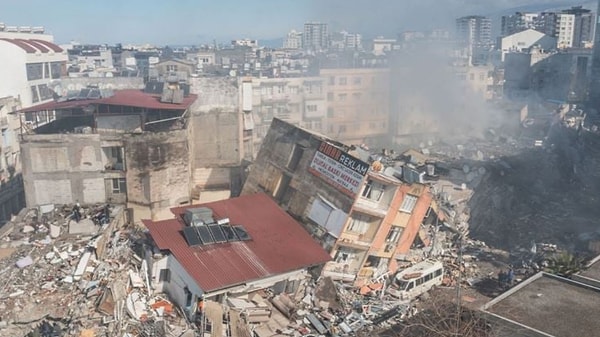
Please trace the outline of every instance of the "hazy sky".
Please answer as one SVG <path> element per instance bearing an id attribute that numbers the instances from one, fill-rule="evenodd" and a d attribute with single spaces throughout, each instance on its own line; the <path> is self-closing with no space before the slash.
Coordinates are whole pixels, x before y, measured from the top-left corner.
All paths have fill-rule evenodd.
<path id="1" fill-rule="evenodd" d="M 63 43 L 74 40 L 86 43 L 116 43 L 197 44 L 214 40 L 225 41 L 232 38 L 246 38 L 269 39 L 282 37 L 291 29 L 301 29 L 304 21 L 318 20 L 329 23 L 333 30 L 343 29 L 360 32 L 368 36 L 379 35 L 393 36 L 398 32 L 411 29 L 420 30 L 449 26 L 455 17 L 468 14 L 487 14 L 523 5 L 540 4 L 551 6 L 565 6 L 590 3 L 591 1 L 557 0 L 253 0 L 104 0 L 0 0 L 0 22 L 10 25 L 44 26 L 47 32 L 54 34 L 56 42 Z"/>

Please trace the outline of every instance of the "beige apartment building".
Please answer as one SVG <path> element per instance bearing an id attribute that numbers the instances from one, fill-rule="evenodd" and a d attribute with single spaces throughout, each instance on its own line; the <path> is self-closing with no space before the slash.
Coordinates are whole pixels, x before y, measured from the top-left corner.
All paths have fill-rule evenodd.
<path id="1" fill-rule="evenodd" d="M 357 68 L 355 69 L 321 69 L 320 74 L 324 79 L 326 84 L 327 112 L 327 128 L 325 134 L 346 144 L 372 144 L 388 135 L 388 123 L 390 108 L 390 69 L 374 68 Z"/>

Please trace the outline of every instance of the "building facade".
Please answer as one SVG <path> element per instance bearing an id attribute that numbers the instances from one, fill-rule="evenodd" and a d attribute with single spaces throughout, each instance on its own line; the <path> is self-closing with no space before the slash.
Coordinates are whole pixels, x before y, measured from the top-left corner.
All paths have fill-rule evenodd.
<path id="1" fill-rule="evenodd" d="M 327 101 L 327 115 L 326 122 L 327 128 L 324 133 L 330 137 L 348 144 L 376 144 L 388 134 L 388 124 L 390 112 L 390 70 L 385 68 L 333 68 L 331 69 L 321 69 L 320 76 L 324 78 L 326 84 L 325 88 Z"/>
<path id="2" fill-rule="evenodd" d="M 397 268 L 396 259 L 402 259 L 418 237 L 422 237 L 426 244 L 427 239 L 420 233 L 424 219 L 428 216 L 432 198 L 427 186 L 420 183 L 419 172 L 407 166 L 403 171 L 390 166 L 386 168 L 380 163 L 369 163 L 358 158 L 369 154 L 361 150 L 344 145 L 331 139 L 274 119 L 256 160 L 250 168 L 250 172 L 242 190 L 242 195 L 260 192 L 266 193 L 299 222 L 331 253 L 333 260 L 324 267 L 324 275 L 358 284 L 368 282 Z"/>
<path id="3" fill-rule="evenodd" d="M 328 49 L 328 26 L 326 23 L 316 22 L 306 22 L 304 25 L 304 31 L 302 35 L 302 47 L 307 50 L 316 51 L 320 51 Z"/>
<path id="4" fill-rule="evenodd" d="M 128 204 L 138 217 L 161 218 L 163 212 L 173 205 L 190 203 L 190 182 L 187 111 L 197 97 L 190 94 L 181 104 L 160 102 L 160 96 L 138 90 L 122 90 L 103 96 L 99 89 L 82 89 L 80 95 L 87 94 L 86 99 L 51 102 L 21 110 L 23 120 L 35 116 L 32 120 L 39 120 L 38 116 L 44 116 L 44 123 L 32 122 L 22 130 L 21 145 L 23 156 L 23 173 L 27 206 L 32 207 L 47 204 L 82 204 L 111 203 Z"/>
<path id="5" fill-rule="evenodd" d="M 0 72 L 6 80 L 0 81 L 0 97 L 12 96 L 18 98 L 24 108 L 37 104 L 53 100 L 53 94 L 49 87 L 51 82 L 58 79 L 66 74 L 66 66 L 68 59 L 67 52 L 52 42 L 54 36 L 30 31 L 18 32 L 10 32 L 6 31 L 0 31 Z"/>

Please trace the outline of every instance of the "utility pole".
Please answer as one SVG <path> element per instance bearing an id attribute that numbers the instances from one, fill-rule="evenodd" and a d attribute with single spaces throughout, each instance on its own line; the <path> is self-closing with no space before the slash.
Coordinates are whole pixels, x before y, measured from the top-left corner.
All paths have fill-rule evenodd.
<path id="1" fill-rule="evenodd" d="M 462 255 L 463 249 L 463 235 L 461 232 L 458 239 L 458 257 L 457 261 L 458 267 L 458 273 L 456 291 L 457 314 L 456 323 L 456 336 L 460 336 L 461 312 L 461 293 L 462 273 L 461 269 L 462 267 L 463 253 Z"/>

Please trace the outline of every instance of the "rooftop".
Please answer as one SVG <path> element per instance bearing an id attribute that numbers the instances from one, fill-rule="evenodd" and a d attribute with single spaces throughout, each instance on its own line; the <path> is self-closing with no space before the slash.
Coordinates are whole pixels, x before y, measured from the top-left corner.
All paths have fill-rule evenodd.
<path id="1" fill-rule="evenodd" d="M 585 285 L 581 283 L 546 273 L 540 272 L 487 304 L 483 308 L 484 312 L 490 313 L 508 323 L 516 323 L 524 328 L 532 329 L 555 337 L 572 337 L 597 335 L 600 330 L 600 322 L 597 318 L 600 314 L 600 289 Z"/>
<path id="2" fill-rule="evenodd" d="M 55 44 L 50 42 L 38 39 L 24 39 L 4 38 L 0 38 L 0 40 L 8 42 L 15 45 L 24 50 L 28 53 L 36 53 L 40 52 L 43 53 L 47 53 L 51 51 L 56 52 L 63 52 L 62 48 Z"/>
<path id="3" fill-rule="evenodd" d="M 329 254 L 319 246 L 305 230 L 270 198 L 264 194 L 253 194 L 230 199 L 199 205 L 181 207 L 170 209 L 177 218 L 155 222 L 148 220 L 143 221 L 159 249 L 170 251 L 203 290 L 209 292 L 234 286 L 275 275 L 321 264 L 330 260 Z M 196 246 L 189 246 L 182 232 L 185 226 L 182 217 L 186 209 L 206 207 L 211 209 L 215 219 L 228 218 L 231 224 L 244 226 L 251 239 L 247 241 L 238 241 Z"/>
<path id="4" fill-rule="evenodd" d="M 599 256 L 594 259 L 591 262 L 586 269 L 580 272 L 579 275 L 587 278 L 595 280 L 600 283 L 600 256 Z"/>
<path id="5" fill-rule="evenodd" d="M 88 99 L 64 101 L 52 101 L 34 106 L 21 110 L 21 112 L 33 112 L 51 110 L 81 108 L 93 104 L 101 105 L 122 106 L 126 106 L 150 109 L 165 110 L 186 110 L 192 105 L 197 98 L 197 95 L 191 94 L 184 98 L 182 104 L 166 103 L 160 101 L 161 95 L 147 93 L 141 90 L 135 89 L 126 89 L 124 90 L 115 90 L 113 96 L 95 99 Z"/>

